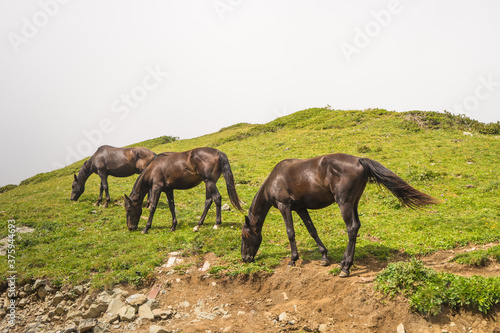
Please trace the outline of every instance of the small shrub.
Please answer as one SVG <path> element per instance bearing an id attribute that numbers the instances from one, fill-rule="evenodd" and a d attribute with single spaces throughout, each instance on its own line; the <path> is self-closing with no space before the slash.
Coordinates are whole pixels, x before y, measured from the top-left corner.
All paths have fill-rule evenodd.
<path id="1" fill-rule="evenodd" d="M 383 271 L 376 276 L 375 288 L 385 294 L 393 296 L 400 293 L 406 296 L 412 309 L 419 312 L 432 315 L 438 315 L 444 305 L 454 309 L 461 307 L 471 308 L 486 313 L 496 304 L 500 303 L 500 277 L 490 278 L 475 276 L 468 278 L 447 273 L 438 273 L 430 268 L 426 268 L 421 261 L 413 259 L 409 262 L 400 262 L 391 264 Z"/>

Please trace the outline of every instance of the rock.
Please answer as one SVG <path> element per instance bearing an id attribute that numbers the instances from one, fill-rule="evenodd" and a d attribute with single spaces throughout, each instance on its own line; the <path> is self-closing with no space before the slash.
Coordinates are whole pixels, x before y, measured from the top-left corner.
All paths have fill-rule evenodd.
<path id="1" fill-rule="evenodd" d="M 152 311 L 156 319 L 157 318 L 168 319 L 172 317 L 173 315 L 174 314 L 172 310 L 155 309 Z"/>
<path id="2" fill-rule="evenodd" d="M 77 310 L 72 310 L 68 312 L 66 318 L 68 320 L 78 317 L 82 317 L 83 313 L 81 311 Z"/>
<path id="3" fill-rule="evenodd" d="M 47 284 L 45 284 L 44 289 L 47 293 L 53 293 L 55 290 Z"/>
<path id="4" fill-rule="evenodd" d="M 139 306 L 143 304 L 147 301 L 147 299 L 146 295 L 142 294 L 134 294 L 126 299 L 126 302 L 130 305 L 135 306 Z"/>
<path id="5" fill-rule="evenodd" d="M 153 320 L 155 317 L 151 309 L 147 304 L 144 304 L 140 306 L 138 312 L 139 318 L 142 320 L 146 319 L 151 320 Z"/>
<path id="6" fill-rule="evenodd" d="M 216 315 L 212 313 L 202 312 L 200 313 L 196 316 L 200 319 L 214 320 L 216 317 Z"/>
<path id="7" fill-rule="evenodd" d="M 32 289 L 36 291 L 36 290 L 42 286 L 43 286 L 47 283 L 46 282 L 45 280 L 37 279 L 34 284 Z"/>
<path id="8" fill-rule="evenodd" d="M 135 317 L 135 309 L 133 306 L 129 305 L 127 305 L 119 310 L 118 313 L 119 316 L 121 321 L 133 321 Z"/>
<path id="9" fill-rule="evenodd" d="M 148 300 L 145 304 L 149 306 L 151 309 L 152 310 L 157 309 L 159 306 L 159 302 L 157 300 L 153 299 L 148 299 Z"/>
<path id="10" fill-rule="evenodd" d="M 84 292 L 84 287 L 80 285 L 78 285 L 74 287 L 72 291 L 77 295 L 79 296 L 83 294 Z"/>
<path id="11" fill-rule="evenodd" d="M 108 307 L 106 311 L 107 313 L 116 314 L 117 314 L 119 310 L 123 307 L 124 307 L 124 303 L 121 300 L 117 299 L 113 299 L 108 305 Z"/>
<path id="12" fill-rule="evenodd" d="M 109 303 L 114 299 L 105 291 L 103 291 L 97 298 L 96 302 L 102 312 L 106 311 L 108 307 Z"/>
<path id="13" fill-rule="evenodd" d="M 222 211 L 229 211 L 231 210 L 230 206 L 226 203 L 227 204 L 224 204 L 221 208 Z"/>
<path id="14" fill-rule="evenodd" d="M 303 331 L 308 332 L 313 332 L 313 329 L 309 328 L 311 327 L 305 326 L 302 328 Z"/>
<path id="15" fill-rule="evenodd" d="M 199 269 L 199 271 L 204 272 L 208 270 L 209 270 L 209 269 L 211 265 L 209 261 L 205 261 L 203 267 Z"/>
<path id="16" fill-rule="evenodd" d="M 59 316 L 65 313 L 66 311 L 64 307 L 64 305 L 60 304 L 59 304 L 54 311 L 54 313 L 58 316 Z"/>
<path id="17" fill-rule="evenodd" d="M 87 319 L 80 322 L 80 323 L 78 327 L 79 332 L 82 333 L 89 332 L 93 330 L 93 329 L 97 324 L 98 323 L 96 319 Z"/>
<path id="18" fill-rule="evenodd" d="M 112 313 L 106 312 L 101 319 L 103 323 L 111 323 L 119 319 L 119 317 L 118 313 Z"/>
<path id="19" fill-rule="evenodd" d="M 286 312 L 282 312 L 278 317 L 278 319 L 280 322 L 284 322 L 288 321 L 288 314 L 287 316 Z"/>
<path id="20" fill-rule="evenodd" d="M 98 322 L 98 323 L 93 329 L 93 333 L 102 333 L 109 332 L 110 323 L 106 323 Z"/>
<path id="21" fill-rule="evenodd" d="M 37 292 L 38 297 L 43 300 L 46 297 L 47 293 L 44 289 L 40 288 Z"/>
<path id="22" fill-rule="evenodd" d="M 405 329 L 403 324 L 401 322 L 397 327 L 397 333 L 405 333 Z"/>
<path id="23" fill-rule="evenodd" d="M 84 319 L 97 318 L 99 317 L 102 311 L 100 310 L 99 305 L 93 304 L 89 307 L 89 308 L 83 315 L 83 317 Z"/>
<path id="24" fill-rule="evenodd" d="M 179 306 L 182 307 L 186 308 L 190 306 L 190 303 L 186 301 L 179 303 Z"/>
<path id="25" fill-rule="evenodd" d="M 77 333 L 78 331 L 77 326 L 73 324 L 70 325 L 66 327 L 62 330 L 61 329 L 61 333 Z"/>
<path id="26" fill-rule="evenodd" d="M 52 307 L 53 306 L 57 306 L 64 298 L 64 296 L 61 292 L 57 292 L 51 302 Z"/>
<path id="27" fill-rule="evenodd" d="M 320 326 L 319 324 L 318 331 L 321 332 L 328 332 L 328 325 L 326 324 L 321 324 Z"/>
<path id="28" fill-rule="evenodd" d="M 82 302 L 82 306 L 86 308 L 90 307 L 93 303 L 91 295 L 87 295 L 83 300 Z"/>
<path id="29" fill-rule="evenodd" d="M 23 308 L 29 303 L 29 302 L 27 298 L 24 298 L 20 300 L 18 304 L 18 307 Z"/>
<path id="30" fill-rule="evenodd" d="M 3 308 L 0 308 L 0 320 L 4 318 L 6 316 L 6 312 L 5 308 L 1 307 Z"/>
<path id="31" fill-rule="evenodd" d="M 112 292 L 113 299 L 125 298 L 128 297 L 129 293 L 128 292 L 123 290 L 120 288 L 114 288 Z"/>
<path id="32" fill-rule="evenodd" d="M 232 330 L 232 326 L 227 326 L 229 327 L 225 327 L 222 332 L 225 333 L 230 333 Z"/>
<path id="33" fill-rule="evenodd" d="M 149 328 L 149 333 L 169 333 L 169 331 L 165 328 L 161 326 L 153 325 Z"/>

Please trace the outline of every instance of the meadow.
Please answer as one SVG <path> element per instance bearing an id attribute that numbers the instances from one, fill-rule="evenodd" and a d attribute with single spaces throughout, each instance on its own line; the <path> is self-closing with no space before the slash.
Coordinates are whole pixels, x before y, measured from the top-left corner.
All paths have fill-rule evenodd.
<path id="1" fill-rule="evenodd" d="M 389 191 L 369 183 L 359 204 L 361 225 L 356 250 L 355 260 L 368 256 L 389 262 L 398 252 L 410 256 L 477 244 L 500 241 L 500 174 L 499 167 L 500 145 L 500 124 L 483 124 L 465 117 L 443 113 L 418 111 L 399 113 L 376 109 L 360 111 L 339 111 L 323 107 L 300 111 L 265 124 L 236 124 L 209 135 L 187 140 L 175 140 L 167 135 L 131 146 L 147 146 L 157 153 L 168 151 L 182 151 L 203 146 L 213 147 L 227 153 L 234 175 L 238 193 L 247 211 L 260 185 L 277 162 L 287 158 L 305 158 L 340 152 L 369 158 L 379 161 L 419 190 L 439 199 L 441 203 L 418 210 L 405 209 Z M 32 233 L 18 234 L 16 240 L 16 264 L 19 281 L 46 278 L 59 285 L 89 282 L 97 289 L 120 283 L 141 284 L 154 280 L 154 268 L 163 264 L 171 251 L 180 251 L 187 255 L 201 258 L 204 253 L 214 252 L 220 262 L 210 270 L 214 274 L 236 275 L 262 271 L 272 272 L 290 253 L 285 229 L 280 212 L 272 208 L 263 227 L 263 241 L 254 263 L 246 264 L 240 260 L 241 228 L 245 215 L 235 210 L 223 211 L 221 229 L 213 230 L 215 207 L 211 208 L 204 225 L 197 234 L 192 231 L 203 209 L 205 191 L 202 185 L 190 190 L 175 191 L 178 226 L 176 232 L 169 232 L 171 218 L 165 195 L 161 198 L 149 235 L 127 231 L 123 205 L 123 194 L 129 194 L 137 176 L 126 178 L 109 178 L 111 201 L 109 208 L 93 206 L 99 191 L 99 177 L 93 174 L 87 182 L 85 191 L 78 202 L 69 201 L 73 176 L 83 164 L 83 160 L 64 168 L 27 179 L 18 186 L 7 186 L 0 190 L 0 216 L 4 226 L 0 231 L 0 239 L 8 236 L 7 220 L 14 219 L 18 227 L 25 226 L 35 229 Z M 329 250 L 329 258 L 334 263 L 340 260 L 347 244 L 347 234 L 337 206 L 333 205 L 325 209 L 309 212 L 324 244 Z M 304 261 L 320 260 L 321 256 L 315 243 L 298 217 L 294 213 L 295 228 L 299 254 Z M 0 279 L 5 285 L 8 268 L 7 259 L 0 258 Z M 217 185 L 225 203 L 229 202 L 222 176 Z M 141 219 L 139 231 L 147 221 Z M 147 217 L 149 211 L 144 208 L 143 215 Z"/>

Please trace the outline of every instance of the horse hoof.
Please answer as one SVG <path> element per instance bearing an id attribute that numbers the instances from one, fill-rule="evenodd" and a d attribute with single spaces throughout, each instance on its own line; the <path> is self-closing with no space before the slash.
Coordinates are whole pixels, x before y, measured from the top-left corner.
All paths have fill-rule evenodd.
<path id="1" fill-rule="evenodd" d="M 288 267 L 290 268 L 295 266 L 295 261 L 291 261 L 288 263 Z"/>
<path id="2" fill-rule="evenodd" d="M 213 229 L 217 230 L 219 227 L 218 225 L 214 225 Z"/>
<path id="3" fill-rule="evenodd" d="M 148 230 L 142 230 L 141 233 L 143 234 L 147 234 L 148 232 Z"/>
<path id="4" fill-rule="evenodd" d="M 193 232 L 198 232 L 199 230 L 199 226 L 195 226 L 193 229 Z"/>
<path id="5" fill-rule="evenodd" d="M 349 276 L 349 272 L 346 272 L 342 270 L 339 275 L 339 277 L 344 278 L 348 277 Z"/>
<path id="6" fill-rule="evenodd" d="M 325 259 L 323 260 L 321 260 L 320 265 L 321 266 L 327 266 L 329 265 L 329 261 Z"/>

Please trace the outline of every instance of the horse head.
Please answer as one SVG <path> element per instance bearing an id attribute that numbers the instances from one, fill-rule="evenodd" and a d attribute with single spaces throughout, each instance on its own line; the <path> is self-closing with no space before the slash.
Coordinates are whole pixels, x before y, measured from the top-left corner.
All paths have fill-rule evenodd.
<path id="1" fill-rule="evenodd" d="M 245 222 L 243 225 L 242 232 L 241 254 L 243 262 L 252 262 L 255 260 L 255 256 L 259 248 L 262 241 L 262 234 L 258 232 L 256 227 L 250 223 L 248 216 L 245 216 Z"/>
<path id="2" fill-rule="evenodd" d="M 126 214 L 127 228 L 128 226 L 129 231 L 133 231 L 137 229 L 140 218 L 142 214 L 142 204 L 137 200 L 130 199 L 125 193 L 124 198 L 125 199 L 124 203 Z"/>
<path id="3" fill-rule="evenodd" d="M 75 173 L 74 176 L 74 180 L 72 184 L 72 191 L 71 195 L 70 200 L 75 201 L 77 201 L 84 191 L 85 189 L 85 185 L 80 183 Z"/>

